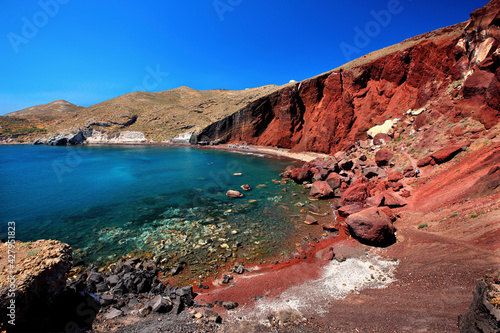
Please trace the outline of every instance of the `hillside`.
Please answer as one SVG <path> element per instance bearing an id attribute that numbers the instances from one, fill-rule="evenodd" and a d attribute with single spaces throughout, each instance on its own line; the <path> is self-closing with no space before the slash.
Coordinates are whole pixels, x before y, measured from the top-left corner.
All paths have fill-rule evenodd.
<path id="1" fill-rule="evenodd" d="M 124 95 L 87 107 L 80 107 L 65 101 L 56 101 L 47 104 L 35 106 L 0 117 L 0 136 L 9 137 L 30 141 L 39 136 L 49 137 L 57 133 L 68 130 L 74 130 L 85 127 L 90 129 L 94 129 L 112 134 L 124 130 L 143 132 L 148 139 L 156 141 L 166 140 L 180 133 L 191 130 L 200 129 L 233 113 L 255 100 L 277 90 L 279 86 L 270 85 L 241 91 L 219 90 L 198 91 L 187 87 L 181 87 L 174 89 L 155 93 L 143 92 L 135 92 Z"/>

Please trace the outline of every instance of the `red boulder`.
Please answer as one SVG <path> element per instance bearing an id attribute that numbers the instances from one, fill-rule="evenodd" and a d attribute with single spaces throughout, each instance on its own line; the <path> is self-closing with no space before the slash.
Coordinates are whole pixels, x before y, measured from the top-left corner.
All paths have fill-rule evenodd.
<path id="1" fill-rule="evenodd" d="M 310 193 L 309 198 L 314 199 L 318 199 L 327 198 L 331 196 L 333 192 L 333 190 L 329 185 L 327 181 L 317 181 L 312 184 L 312 185 Z"/>
<path id="2" fill-rule="evenodd" d="M 431 156 L 436 162 L 438 164 L 444 163 L 450 160 L 455 156 L 462 151 L 464 146 L 467 146 L 465 145 L 454 145 L 439 150 L 431 155 Z"/>
<path id="3" fill-rule="evenodd" d="M 399 171 L 396 170 L 389 172 L 388 176 L 388 180 L 392 182 L 396 182 L 403 179 L 404 177 L 404 175 Z"/>
<path id="4" fill-rule="evenodd" d="M 384 200 L 383 201 L 383 205 L 391 208 L 402 207 L 407 205 L 407 201 L 402 197 L 398 194 L 392 191 L 387 191 L 383 193 Z"/>
<path id="5" fill-rule="evenodd" d="M 326 181 L 330 187 L 334 190 L 340 187 L 341 185 L 341 177 L 339 174 L 335 173 L 330 173 L 327 178 Z"/>
<path id="6" fill-rule="evenodd" d="M 368 196 L 367 182 L 362 178 L 356 181 L 348 188 L 344 191 L 341 197 L 341 201 L 344 206 L 349 204 L 358 203 L 363 204 Z"/>
<path id="7" fill-rule="evenodd" d="M 383 148 L 377 151 L 375 155 L 375 161 L 378 166 L 384 166 L 389 164 L 389 162 L 393 156 L 393 154 L 389 149 Z"/>
<path id="8" fill-rule="evenodd" d="M 345 221 L 351 235 L 359 241 L 364 244 L 376 246 L 387 246 L 395 243 L 395 228 L 391 220 L 383 211 L 376 207 L 369 208 L 349 216 Z"/>
<path id="9" fill-rule="evenodd" d="M 338 212 L 339 216 L 343 217 L 347 217 L 353 214 L 362 210 L 363 208 L 363 206 L 358 203 L 356 203 L 349 205 L 340 207 L 338 210 Z"/>

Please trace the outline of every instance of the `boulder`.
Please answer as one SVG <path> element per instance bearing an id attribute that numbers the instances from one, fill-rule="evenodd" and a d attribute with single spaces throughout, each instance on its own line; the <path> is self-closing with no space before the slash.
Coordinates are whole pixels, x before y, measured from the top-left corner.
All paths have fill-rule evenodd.
<path id="1" fill-rule="evenodd" d="M 341 177 L 339 174 L 335 173 L 330 173 L 327 178 L 326 181 L 330 187 L 334 190 L 338 188 L 340 188 L 342 182 Z"/>
<path id="2" fill-rule="evenodd" d="M 173 306 L 172 302 L 168 299 L 160 295 L 157 295 L 151 302 L 150 300 L 150 304 L 152 311 L 152 312 L 165 313 L 170 312 L 168 311 L 172 310 Z"/>
<path id="3" fill-rule="evenodd" d="M 246 191 L 250 191 L 251 189 L 250 185 L 249 184 L 245 184 L 241 186 L 242 189 Z"/>
<path id="4" fill-rule="evenodd" d="M 382 194 L 384 198 L 383 203 L 383 205 L 392 208 L 402 207 L 407 205 L 407 201 L 402 197 L 398 194 L 392 191 L 386 191 Z"/>
<path id="5" fill-rule="evenodd" d="M 332 222 L 332 223 L 323 224 L 322 227 L 322 229 L 326 231 L 333 232 L 339 231 L 341 227 L 340 223 L 336 222 Z"/>
<path id="6" fill-rule="evenodd" d="M 364 176 L 370 179 L 371 178 L 378 177 L 380 172 L 384 170 L 378 167 L 366 167 L 368 168 L 364 168 L 363 171 Z"/>
<path id="7" fill-rule="evenodd" d="M 430 164 L 434 161 L 432 157 L 429 155 L 417 161 L 417 165 L 418 167 L 422 167 L 426 166 Z"/>
<path id="8" fill-rule="evenodd" d="M 392 182 L 396 182 L 403 179 L 404 177 L 404 175 L 399 171 L 396 170 L 389 172 L 388 176 L 388 180 Z"/>
<path id="9" fill-rule="evenodd" d="M 365 207 L 379 207 L 384 199 L 384 196 L 381 194 L 379 194 L 368 198 L 366 201 Z"/>
<path id="10" fill-rule="evenodd" d="M 392 244 L 396 241 L 395 236 L 395 229 L 391 220 L 386 214 L 377 207 L 373 207 L 361 211 L 351 215 L 345 221 L 351 235 L 363 244 L 375 246 L 387 246 Z"/>
<path id="11" fill-rule="evenodd" d="M 393 156 L 393 154 L 389 149 L 383 148 L 377 151 L 375 155 L 375 161 L 378 167 L 379 166 L 385 166 L 389 164 L 389 162 Z"/>
<path id="12" fill-rule="evenodd" d="M 313 182 L 320 181 L 324 180 L 328 175 L 329 171 L 326 169 L 321 169 L 317 170 L 317 168 L 312 177 L 312 180 Z"/>
<path id="13" fill-rule="evenodd" d="M 341 202 L 343 206 L 355 203 L 365 204 L 364 203 L 368 196 L 367 182 L 362 177 L 356 181 L 348 188 L 343 193 L 341 197 Z"/>
<path id="14" fill-rule="evenodd" d="M 308 212 L 309 212 L 313 214 L 321 216 L 325 215 L 319 208 L 318 206 L 314 204 L 310 204 L 308 207 Z"/>
<path id="15" fill-rule="evenodd" d="M 297 183 L 301 184 L 305 181 L 309 181 L 311 178 L 312 174 L 310 168 L 306 166 L 301 167 L 303 168 L 297 168 L 292 170 L 290 176 L 290 178 L 296 182 Z"/>
<path id="16" fill-rule="evenodd" d="M 242 198 L 244 196 L 241 192 L 233 190 L 229 190 L 226 192 L 226 196 L 233 198 Z"/>
<path id="17" fill-rule="evenodd" d="M 392 209 L 386 206 L 382 207 L 380 207 L 379 210 L 380 211 L 384 213 L 389 217 L 392 222 L 395 222 L 397 218 L 397 216 L 392 210 Z"/>
<path id="18" fill-rule="evenodd" d="M 307 225 L 317 224 L 318 222 L 313 216 L 309 215 L 307 215 L 304 221 L 304 223 L 309 224 Z"/>
<path id="19" fill-rule="evenodd" d="M 347 217 L 363 209 L 363 207 L 362 205 L 358 203 L 354 203 L 349 205 L 340 207 L 338 210 L 338 212 L 339 216 L 343 217 Z"/>
<path id="20" fill-rule="evenodd" d="M 327 181 L 317 181 L 313 183 L 310 191 L 309 198 L 314 199 L 320 199 L 327 198 L 331 196 L 333 192 L 333 190 L 329 185 Z"/>
<path id="21" fill-rule="evenodd" d="M 381 145 L 391 141 L 391 137 L 387 134 L 383 133 L 379 133 L 375 135 L 373 139 L 373 144 L 376 145 Z"/>
<path id="22" fill-rule="evenodd" d="M 338 166 L 343 170 L 348 171 L 353 169 L 354 163 L 351 159 L 346 158 L 338 162 Z"/>
<path id="23" fill-rule="evenodd" d="M 431 155 L 433 159 L 437 164 L 441 164 L 446 162 L 450 160 L 464 149 L 467 145 L 454 145 L 439 150 Z"/>
<path id="24" fill-rule="evenodd" d="M 367 131 L 367 133 L 371 138 L 375 138 L 377 134 L 381 133 L 385 134 L 389 135 L 387 136 L 393 135 L 393 130 L 394 120 L 390 119 L 384 122 L 384 124 L 375 126 L 371 128 Z"/>

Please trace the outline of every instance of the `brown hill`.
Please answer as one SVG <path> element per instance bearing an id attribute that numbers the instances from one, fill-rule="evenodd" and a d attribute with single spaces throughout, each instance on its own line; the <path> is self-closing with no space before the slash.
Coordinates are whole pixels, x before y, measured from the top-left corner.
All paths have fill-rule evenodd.
<path id="1" fill-rule="evenodd" d="M 26 140 L 31 140 L 43 133 L 45 138 L 62 131 L 87 127 L 111 133 L 117 132 L 123 129 L 144 132 L 149 139 L 157 141 L 164 140 L 183 132 L 190 130 L 201 129 L 237 111 L 256 99 L 269 94 L 281 87 L 273 85 L 238 91 L 220 90 L 199 91 L 186 87 L 181 87 L 174 89 L 155 93 L 145 92 L 135 92 L 120 96 L 89 107 L 80 107 L 65 101 L 57 101 L 42 105 L 35 106 L 0 117 L 1 130 L 0 135 L 20 137 Z"/>

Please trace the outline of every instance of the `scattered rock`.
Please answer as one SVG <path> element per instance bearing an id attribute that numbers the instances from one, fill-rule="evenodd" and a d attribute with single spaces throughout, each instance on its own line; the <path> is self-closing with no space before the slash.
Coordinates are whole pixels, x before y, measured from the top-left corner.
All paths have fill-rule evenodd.
<path id="1" fill-rule="evenodd" d="M 307 215 L 304 221 L 305 223 L 309 225 L 316 224 L 319 222 L 312 216 L 311 215 Z"/>
<path id="2" fill-rule="evenodd" d="M 347 205 L 357 203 L 364 204 L 364 203 L 368 196 L 366 180 L 365 182 L 363 178 L 360 178 L 351 185 L 348 189 L 343 192 L 341 199 L 342 205 Z"/>
<path id="3" fill-rule="evenodd" d="M 388 176 L 388 180 L 392 182 L 396 182 L 403 179 L 404 177 L 404 175 L 399 171 L 396 170 L 389 172 Z"/>
<path id="4" fill-rule="evenodd" d="M 348 217 L 348 216 L 360 211 L 364 208 L 363 207 L 362 205 L 358 203 L 354 203 L 349 205 L 343 206 L 338 209 L 338 212 L 339 216 L 344 217 Z"/>
<path id="5" fill-rule="evenodd" d="M 340 223 L 330 223 L 326 224 L 323 224 L 322 226 L 323 230 L 331 232 L 336 232 L 340 230 Z"/>
<path id="6" fill-rule="evenodd" d="M 317 215 L 321 216 L 324 216 L 324 213 L 322 212 L 321 211 L 317 205 L 313 204 L 309 204 L 308 208 L 308 212 L 311 212 L 309 213 Z"/>
<path id="7" fill-rule="evenodd" d="M 123 311 L 120 310 L 115 308 L 111 308 L 110 310 L 103 315 L 104 318 L 108 320 L 114 319 L 123 315 Z"/>
<path id="8" fill-rule="evenodd" d="M 407 205 L 407 201 L 398 194 L 392 191 L 387 191 L 383 193 L 384 200 L 383 201 L 383 205 L 392 208 L 402 207 Z"/>
<path id="9" fill-rule="evenodd" d="M 223 301 L 221 306 L 225 308 L 226 310 L 230 310 L 234 309 L 240 305 L 236 302 Z"/>
<path id="10" fill-rule="evenodd" d="M 249 184 L 245 184 L 241 186 L 242 189 L 246 191 L 250 191 L 251 189 L 250 185 Z"/>
<path id="11" fill-rule="evenodd" d="M 229 190 L 226 192 L 226 196 L 233 198 L 242 198 L 244 196 L 241 192 L 233 190 Z"/>
<path id="12" fill-rule="evenodd" d="M 309 196 L 309 198 L 314 199 L 322 199 L 327 198 L 331 196 L 333 192 L 333 190 L 329 185 L 327 181 L 317 181 L 312 184 L 311 190 Z"/>
<path id="13" fill-rule="evenodd" d="M 326 180 L 326 181 L 332 190 L 334 190 L 338 188 L 340 188 L 342 180 L 339 174 L 333 172 L 329 174 Z"/>

